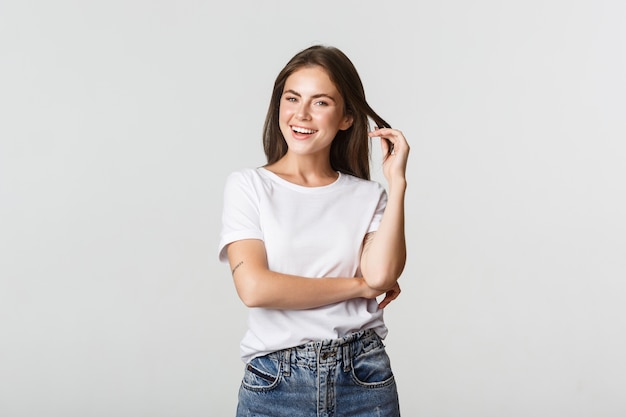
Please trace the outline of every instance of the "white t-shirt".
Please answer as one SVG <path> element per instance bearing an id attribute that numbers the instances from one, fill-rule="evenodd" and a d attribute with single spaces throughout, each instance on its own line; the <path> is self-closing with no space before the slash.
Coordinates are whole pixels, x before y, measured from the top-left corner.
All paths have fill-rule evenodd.
<path id="1" fill-rule="evenodd" d="M 259 239 L 264 241 L 270 271 L 313 278 L 318 277 L 348 277 L 361 276 L 359 267 L 362 244 L 366 234 L 377 230 L 387 201 L 385 189 L 378 183 L 343 174 L 330 185 L 318 187 L 305 187 L 287 181 L 263 168 L 237 170 L 228 177 L 224 191 L 223 223 L 219 248 L 219 261 L 227 262 L 226 247 L 229 243 L 244 239 Z M 383 312 L 377 308 L 377 300 L 355 299 L 311 309 L 293 310 L 254 308 L 249 309 L 248 330 L 241 342 L 241 357 L 244 362 L 268 353 L 317 340 L 338 338 L 360 330 L 373 329 L 383 338 L 388 334 L 383 319 Z"/>

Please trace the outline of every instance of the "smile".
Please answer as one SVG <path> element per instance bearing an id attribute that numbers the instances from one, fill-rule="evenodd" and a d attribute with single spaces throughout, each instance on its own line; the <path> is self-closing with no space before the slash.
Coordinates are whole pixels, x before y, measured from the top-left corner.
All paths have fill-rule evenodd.
<path id="1" fill-rule="evenodd" d="M 295 126 L 291 126 L 292 131 L 303 134 L 312 134 L 317 132 L 317 130 L 308 129 L 300 127 Z"/>

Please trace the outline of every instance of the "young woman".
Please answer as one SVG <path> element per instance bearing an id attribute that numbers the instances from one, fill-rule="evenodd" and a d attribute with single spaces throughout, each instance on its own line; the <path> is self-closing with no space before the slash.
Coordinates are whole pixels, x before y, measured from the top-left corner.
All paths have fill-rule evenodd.
<path id="1" fill-rule="evenodd" d="M 351 61 L 338 48 L 316 45 L 299 52 L 288 62 L 276 79 L 265 123 L 263 141 L 268 163 L 262 167 L 237 171 L 228 176 L 224 192 L 223 226 L 219 248 L 220 261 L 229 262 L 238 296 L 249 309 L 248 330 L 241 343 L 241 358 L 247 364 L 239 393 L 237 416 L 399 416 L 399 406 L 395 381 L 382 340 L 388 332 L 383 319 L 383 309 L 400 294 L 398 281 L 405 265 L 404 200 L 406 185 L 405 173 L 409 147 L 402 133 L 390 127 L 367 103 L 360 78 Z M 388 184 L 388 191 L 369 176 L 371 137 L 381 137 L 383 171 Z M 370 131 L 370 118 L 377 126 Z M 379 305 L 376 297 L 386 294 Z"/>

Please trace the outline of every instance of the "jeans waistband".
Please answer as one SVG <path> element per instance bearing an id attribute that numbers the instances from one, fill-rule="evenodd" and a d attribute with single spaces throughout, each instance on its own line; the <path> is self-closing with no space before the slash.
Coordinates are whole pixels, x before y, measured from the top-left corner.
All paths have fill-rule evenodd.
<path id="1" fill-rule="evenodd" d="M 346 371 L 350 369 L 350 362 L 352 358 L 375 347 L 379 347 L 384 346 L 381 339 L 374 330 L 369 329 L 349 334 L 337 339 L 331 339 L 311 342 L 277 352 L 275 352 L 283 362 L 283 370 L 287 375 L 292 365 L 315 367 L 322 365 L 330 365 L 340 362 Z"/>

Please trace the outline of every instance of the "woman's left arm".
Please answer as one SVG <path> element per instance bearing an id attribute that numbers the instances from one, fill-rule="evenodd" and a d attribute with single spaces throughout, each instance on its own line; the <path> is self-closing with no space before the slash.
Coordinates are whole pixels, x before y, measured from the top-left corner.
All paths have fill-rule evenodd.
<path id="1" fill-rule="evenodd" d="M 397 286 L 397 281 L 403 271 L 406 261 L 406 246 L 404 224 L 404 202 L 406 187 L 406 166 L 410 148 L 403 134 L 399 130 L 388 128 L 384 128 L 371 131 L 369 137 L 380 137 L 383 156 L 383 171 L 389 186 L 387 204 L 378 230 L 366 236 L 361 257 L 361 269 L 364 279 L 370 288 L 385 291 L 390 290 Z"/>

